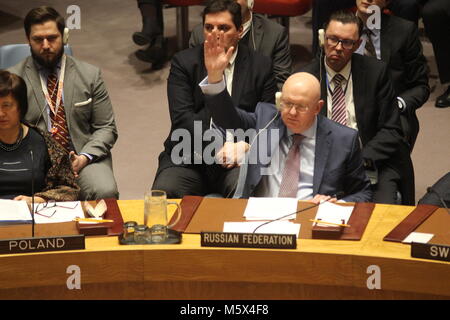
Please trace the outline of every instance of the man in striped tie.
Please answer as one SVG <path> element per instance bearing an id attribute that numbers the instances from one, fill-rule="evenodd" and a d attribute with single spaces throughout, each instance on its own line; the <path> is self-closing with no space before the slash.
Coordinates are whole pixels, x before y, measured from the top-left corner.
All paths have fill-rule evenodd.
<path id="1" fill-rule="evenodd" d="M 361 41 L 360 37 L 363 29 L 362 21 L 351 12 L 339 11 L 333 14 L 324 29 L 324 44 L 321 55 L 301 70 L 314 74 L 320 81 L 322 98 L 325 102 L 325 106 L 322 110 L 322 114 L 341 124 L 358 130 L 366 171 L 371 179 L 374 196 L 374 202 L 385 203 L 400 203 L 399 193 L 402 197 L 401 203 L 414 205 L 414 175 L 408 146 L 404 140 L 399 118 L 399 110 L 397 106 L 396 97 L 386 64 L 381 61 L 354 53 L 360 45 Z"/>
<path id="2" fill-rule="evenodd" d="M 77 178 L 77 182 L 81 189 L 80 198 L 90 200 L 104 198 L 118 198 L 118 191 L 113 172 L 111 155 L 110 150 L 118 137 L 111 102 L 102 79 L 98 68 L 64 54 L 64 45 L 67 41 L 67 31 L 63 17 L 54 9 L 50 7 L 43 6 L 31 10 L 25 18 L 24 24 L 32 55 L 9 70 L 25 79 L 28 88 L 29 106 L 25 119 L 29 124 L 50 132 L 54 138 L 66 151 L 71 160 L 73 170 Z"/>

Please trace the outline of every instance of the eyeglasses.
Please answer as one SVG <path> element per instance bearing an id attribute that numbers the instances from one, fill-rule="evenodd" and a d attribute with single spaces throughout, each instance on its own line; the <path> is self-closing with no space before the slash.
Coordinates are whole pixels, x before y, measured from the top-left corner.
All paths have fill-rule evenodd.
<path id="1" fill-rule="evenodd" d="M 337 46 L 340 42 L 341 43 L 343 48 L 348 50 L 352 49 L 357 41 L 348 39 L 340 39 L 334 36 L 326 36 L 327 41 L 329 45 L 333 46 Z"/>
<path id="2" fill-rule="evenodd" d="M 290 110 L 294 107 L 296 111 L 297 112 L 302 113 L 306 113 L 309 109 L 309 107 L 304 105 L 300 105 L 292 103 L 286 102 L 281 101 L 280 104 L 281 108 L 285 111 L 289 111 Z"/>
<path id="3" fill-rule="evenodd" d="M 60 204 L 56 204 L 56 201 L 52 200 L 47 201 L 49 202 L 40 203 L 36 206 L 35 213 L 36 214 L 49 218 L 53 217 L 57 210 L 52 208 L 57 208 L 74 209 L 77 207 L 78 203 L 77 201 L 73 206 L 65 206 Z"/>

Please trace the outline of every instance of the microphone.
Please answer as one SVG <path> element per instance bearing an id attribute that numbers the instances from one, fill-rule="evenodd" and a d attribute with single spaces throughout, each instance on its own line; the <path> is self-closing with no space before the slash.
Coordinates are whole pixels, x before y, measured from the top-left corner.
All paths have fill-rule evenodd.
<path id="1" fill-rule="evenodd" d="M 443 205 L 443 206 L 449 213 L 450 214 L 449 208 L 447 206 L 444 200 L 440 194 L 440 193 L 437 192 L 434 188 L 430 187 L 428 187 L 427 190 L 428 193 L 434 193 L 438 198 Z"/>
<path id="2" fill-rule="evenodd" d="M 268 224 L 282 219 L 292 215 L 295 214 L 303 212 L 313 208 L 319 206 L 324 203 L 327 202 L 333 198 L 339 199 L 338 200 L 344 196 L 344 192 L 342 191 L 340 191 L 335 194 L 331 195 L 329 199 L 325 200 L 323 200 L 318 203 L 289 214 L 285 215 L 273 220 L 268 221 L 260 225 L 254 229 L 253 233 L 254 233 L 261 227 Z"/>
<path id="3" fill-rule="evenodd" d="M 32 218 L 32 236 L 34 239 L 35 231 L 35 226 L 34 207 L 35 200 L 34 191 L 34 158 L 32 149 L 30 148 L 31 167 L 31 188 L 32 206 L 31 214 Z"/>

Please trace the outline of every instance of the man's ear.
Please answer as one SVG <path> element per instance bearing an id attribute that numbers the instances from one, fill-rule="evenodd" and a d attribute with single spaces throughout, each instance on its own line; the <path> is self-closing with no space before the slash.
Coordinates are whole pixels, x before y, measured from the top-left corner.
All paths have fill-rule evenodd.
<path id="1" fill-rule="evenodd" d="M 317 103 L 316 115 L 319 114 L 325 102 L 323 101 L 325 100 L 320 99 Z"/>
<path id="2" fill-rule="evenodd" d="M 243 38 L 242 37 L 242 36 L 244 29 L 242 24 L 238 30 L 239 34 L 239 39 Z"/>

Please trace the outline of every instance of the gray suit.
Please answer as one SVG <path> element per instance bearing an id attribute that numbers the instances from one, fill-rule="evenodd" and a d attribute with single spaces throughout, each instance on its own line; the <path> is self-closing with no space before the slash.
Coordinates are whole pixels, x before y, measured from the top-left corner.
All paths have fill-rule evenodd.
<path id="1" fill-rule="evenodd" d="M 92 162 L 81 171 L 77 182 L 80 186 L 82 191 L 81 196 L 86 199 L 92 199 L 118 197 L 118 192 L 112 168 L 112 161 L 110 151 L 117 139 L 117 133 L 112 106 L 105 86 L 98 68 L 69 56 L 67 56 L 64 84 L 63 99 L 67 123 L 74 149 L 77 154 L 86 153 L 94 156 Z M 15 73 L 24 79 L 28 88 L 28 98 L 29 108 L 24 120 L 35 126 L 48 131 L 46 103 L 42 90 L 38 71 L 32 57 L 28 57 L 17 65 L 11 67 L 9 71 Z"/>
<path id="2" fill-rule="evenodd" d="M 247 38 L 246 46 L 259 52 L 263 55 L 272 59 L 273 70 L 279 90 L 285 81 L 292 73 L 292 63 L 288 35 L 285 28 L 277 23 L 274 22 L 259 14 L 253 14 L 252 26 L 242 41 Z M 203 25 L 201 24 L 194 27 L 189 42 L 189 46 L 193 47 L 204 42 L 203 29 Z"/>

